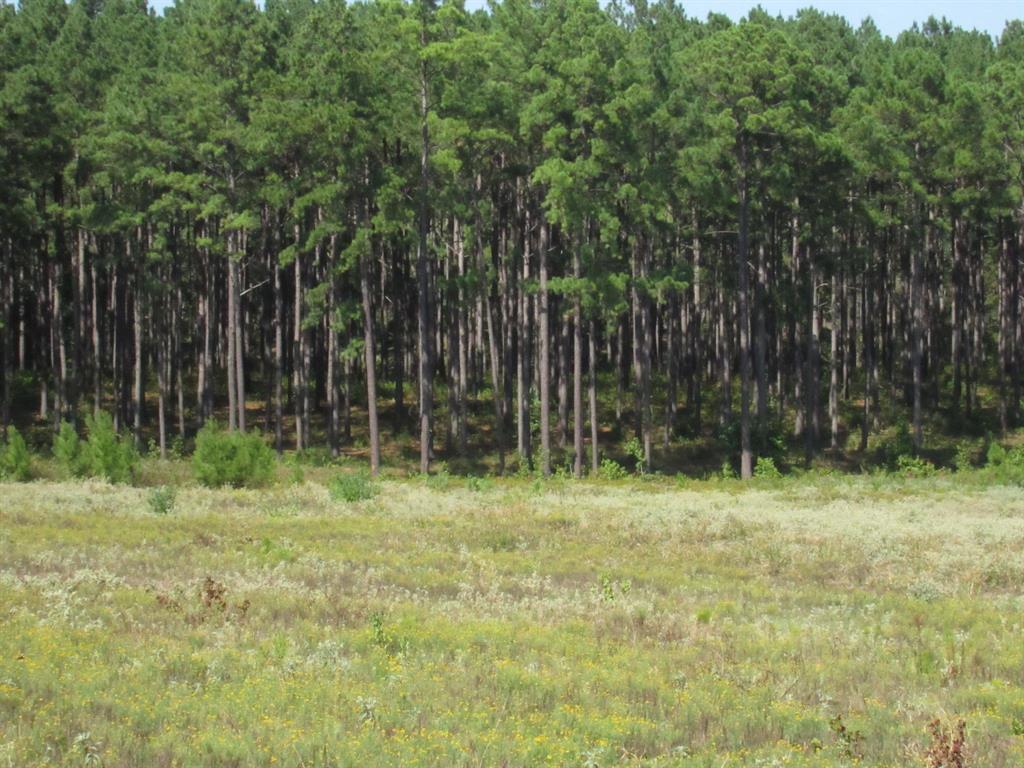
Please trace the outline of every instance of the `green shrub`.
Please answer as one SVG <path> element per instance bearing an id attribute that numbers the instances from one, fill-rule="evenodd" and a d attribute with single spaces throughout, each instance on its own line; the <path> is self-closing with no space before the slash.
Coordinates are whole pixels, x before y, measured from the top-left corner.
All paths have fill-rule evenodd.
<path id="1" fill-rule="evenodd" d="M 275 461 L 274 451 L 263 440 L 259 434 L 224 430 L 215 421 L 210 421 L 198 432 L 192 461 L 194 474 L 200 483 L 209 487 L 231 486 L 236 487 L 255 487 L 267 484 L 272 477 Z"/>
<path id="2" fill-rule="evenodd" d="M 54 438 L 52 449 L 53 454 L 58 464 L 67 475 L 73 477 L 82 477 L 87 475 L 89 470 L 88 463 L 81 441 L 73 425 L 66 421 L 62 421 L 58 434 Z"/>
<path id="3" fill-rule="evenodd" d="M 923 458 L 910 455 L 902 455 L 897 458 L 896 464 L 898 473 L 910 477 L 926 477 L 932 475 L 936 472 L 936 467 L 929 461 Z"/>
<path id="4" fill-rule="evenodd" d="M 328 488 L 329 494 L 333 500 L 351 503 L 371 499 L 376 495 L 377 489 L 368 472 L 358 472 L 341 474 L 334 476 L 329 483 Z"/>
<path id="5" fill-rule="evenodd" d="M 424 475 L 423 478 L 427 486 L 431 489 L 437 491 L 445 491 L 449 486 L 451 478 L 446 462 L 437 462 L 435 473 Z"/>
<path id="6" fill-rule="evenodd" d="M 1008 451 L 997 443 L 992 443 L 989 447 L 986 456 L 987 461 L 985 470 L 989 477 L 998 482 L 1019 485 L 1024 485 L 1024 447 L 1016 447 Z"/>
<path id="7" fill-rule="evenodd" d="M 954 466 L 957 471 L 967 471 L 973 468 L 976 462 L 978 451 L 977 444 L 967 441 L 963 441 L 957 444 L 954 459 Z"/>
<path id="8" fill-rule="evenodd" d="M 633 458 L 637 474 L 643 475 L 645 471 L 645 465 L 644 460 L 645 456 L 643 446 L 640 440 L 635 437 L 633 437 L 624 444 L 623 448 L 630 457 Z"/>
<path id="9" fill-rule="evenodd" d="M 113 421 L 110 415 L 101 411 L 94 417 L 86 418 L 87 439 L 81 457 L 83 473 L 89 476 L 103 478 L 112 483 L 125 483 L 130 482 L 139 457 L 130 440 L 121 438 L 114 429 Z"/>
<path id="10" fill-rule="evenodd" d="M 172 513 L 174 509 L 176 497 L 176 491 L 174 486 L 161 486 L 151 490 L 147 498 L 147 503 L 151 512 L 160 515 L 166 515 Z"/>
<path id="11" fill-rule="evenodd" d="M 778 479 L 783 476 L 777 467 L 773 459 L 769 457 L 762 456 L 757 459 L 754 471 L 754 477 L 761 479 Z"/>
<path id="12" fill-rule="evenodd" d="M 1005 461 L 1007 457 L 1007 451 L 998 443 L 994 442 L 989 445 L 986 454 L 986 467 L 997 467 L 1002 465 Z"/>
<path id="13" fill-rule="evenodd" d="M 483 478 L 470 475 L 466 481 L 466 485 L 469 490 L 475 492 L 485 492 L 490 490 L 493 488 L 494 484 L 492 480 L 485 477 Z"/>
<path id="14" fill-rule="evenodd" d="M 31 457 L 24 439 L 15 427 L 11 426 L 8 430 L 6 444 L 0 447 L 0 479 L 22 481 L 28 481 L 31 477 Z"/>
<path id="15" fill-rule="evenodd" d="M 626 478 L 628 474 L 627 470 L 619 463 L 609 458 L 605 458 L 601 462 L 598 472 L 598 476 L 602 479 L 607 480 L 620 480 Z"/>
<path id="16" fill-rule="evenodd" d="M 899 470 L 899 462 L 901 458 L 913 454 L 914 447 L 909 425 L 906 420 L 900 420 L 889 435 L 879 443 L 877 452 L 879 462 L 889 469 Z"/>

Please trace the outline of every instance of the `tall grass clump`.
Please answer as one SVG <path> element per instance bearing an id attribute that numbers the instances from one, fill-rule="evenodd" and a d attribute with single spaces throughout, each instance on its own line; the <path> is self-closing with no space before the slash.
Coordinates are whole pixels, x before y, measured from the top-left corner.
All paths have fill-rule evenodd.
<path id="1" fill-rule="evenodd" d="M 195 451 L 193 455 L 193 470 L 198 481 L 209 487 L 231 486 L 236 487 L 255 487 L 266 485 L 272 477 L 275 460 L 274 452 L 258 434 L 227 431 L 215 422 L 210 420 L 197 434 Z"/>
<path id="2" fill-rule="evenodd" d="M 340 474 L 332 478 L 328 486 L 328 492 L 333 500 L 351 503 L 371 499 L 376 495 L 377 489 L 367 472 L 363 472 Z"/>
<path id="3" fill-rule="evenodd" d="M 12 426 L 8 428 L 7 441 L 0 446 L 0 479 L 20 481 L 28 481 L 31 476 L 31 457 L 25 441 L 17 429 Z"/>

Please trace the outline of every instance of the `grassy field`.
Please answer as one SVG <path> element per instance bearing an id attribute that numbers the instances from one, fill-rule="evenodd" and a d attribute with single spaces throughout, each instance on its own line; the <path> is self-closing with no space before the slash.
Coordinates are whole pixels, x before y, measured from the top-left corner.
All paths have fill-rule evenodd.
<path id="1" fill-rule="evenodd" d="M 183 485 L 169 515 L 152 512 L 152 490 L 87 482 L 0 484 L 0 766 L 594 766 L 1021 766 L 1024 758 L 1024 497 L 1018 488 L 958 484 L 954 475 L 922 479 L 822 477 L 759 483 L 650 481 L 590 482 L 436 478 L 383 481 L 375 498 L 351 504 L 332 500 L 322 484 L 307 480 L 259 491 L 213 491 Z M 943 755 L 960 718 L 967 724 L 965 761 Z"/>

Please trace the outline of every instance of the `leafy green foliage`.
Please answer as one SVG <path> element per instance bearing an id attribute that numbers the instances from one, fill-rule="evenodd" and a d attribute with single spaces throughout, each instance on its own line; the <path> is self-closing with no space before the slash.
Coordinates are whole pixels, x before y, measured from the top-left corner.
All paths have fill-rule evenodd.
<path id="1" fill-rule="evenodd" d="M 176 495 L 176 487 L 164 485 L 150 490 L 147 496 L 147 504 L 151 513 L 159 515 L 167 515 L 173 513 L 175 507 Z"/>
<path id="2" fill-rule="evenodd" d="M 985 471 L 989 477 L 1001 483 L 1024 486 L 1024 446 L 1018 446 L 1007 450 L 997 443 L 993 442 L 987 451 Z"/>
<path id="3" fill-rule="evenodd" d="M 92 477 L 102 478 L 112 483 L 127 483 L 131 481 L 138 461 L 138 454 L 130 440 L 118 435 L 114 428 L 113 419 L 108 413 L 102 411 L 93 416 L 87 417 L 86 422 L 87 438 L 85 443 L 79 447 L 79 473 Z"/>
<path id="4" fill-rule="evenodd" d="M 83 445 L 74 426 L 67 421 L 63 421 L 58 432 L 54 437 L 52 452 L 57 463 L 68 476 L 75 477 L 82 477 L 87 475 L 89 471 L 89 465 L 87 453 L 83 449 Z"/>
<path id="5" fill-rule="evenodd" d="M 104 411 L 86 419 L 87 440 L 81 441 L 73 425 L 64 421 L 53 441 L 52 451 L 58 465 L 66 475 L 73 477 L 94 477 L 103 478 L 113 483 L 125 483 L 131 481 L 138 458 L 137 453 L 130 441 L 121 438 L 114 429 L 112 417 Z"/>
<path id="6" fill-rule="evenodd" d="M 636 473 L 643 476 L 645 470 L 645 457 L 643 445 L 637 437 L 633 437 L 624 444 L 623 448 L 628 455 L 633 459 Z"/>
<path id="7" fill-rule="evenodd" d="M 276 460 L 273 451 L 258 434 L 227 431 L 214 421 L 208 421 L 196 436 L 196 446 L 192 461 L 193 470 L 197 479 L 201 484 L 211 487 L 227 486 L 240 487 L 257 487 L 265 485 L 271 480 Z"/>
<path id="8" fill-rule="evenodd" d="M 343 473 L 335 475 L 328 484 L 328 491 L 332 499 L 343 502 L 352 503 L 371 499 L 377 494 L 377 487 L 367 472 L 357 472 L 353 473 Z"/>
<path id="9" fill-rule="evenodd" d="M 906 420 L 901 419 L 884 439 L 880 441 L 877 450 L 877 455 L 879 463 L 891 470 L 898 470 L 901 457 L 912 456 L 914 447 L 909 425 Z"/>
<path id="10" fill-rule="evenodd" d="M 932 475 L 937 471 L 935 466 L 928 460 L 922 457 L 905 454 L 899 456 L 896 461 L 896 472 L 908 477 L 926 477 Z"/>
<path id="11" fill-rule="evenodd" d="M 598 474 L 601 479 L 614 481 L 623 479 L 628 477 L 629 473 L 622 465 L 610 458 L 606 458 L 601 461 L 599 468 Z"/>
<path id="12" fill-rule="evenodd" d="M 771 457 L 763 456 L 757 459 L 754 471 L 754 478 L 769 480 L 782 478 L 782 474 Z"/>
<path id="13" fill-rule="evenodd" d="M 8 430 L 6 442 L 0 446 L 0 479 L 6 480 L 25 481 L 31 479 L 31 456 L 26 443 L 24 439 L 17 429 L 12 426 Z"/>

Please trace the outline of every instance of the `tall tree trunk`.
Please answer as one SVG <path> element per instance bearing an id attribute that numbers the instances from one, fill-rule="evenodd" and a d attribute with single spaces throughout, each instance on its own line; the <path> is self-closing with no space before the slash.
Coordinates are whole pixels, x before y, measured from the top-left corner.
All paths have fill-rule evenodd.
<path id="1" fill-rule="evenodd" d="M 274 367 L 273 380 L 275 449 L 279 457 L 283 452 L 283 374 L 284 352 L 284 322 L 282 272 L 279 260 L 275 257 L 272 262 L 274 307 L 273 321 L 274 329 Z"/>
<path id="2" fill-rule="evenodd" d="M 922 401 L 923 369 L 923 348 L 924 316 L 922 254 L 917 247 L 912 247 L 911 254 L 911 342 L 911 356 L 913 399 L 913 443 L 915 452 L 919 452 L 923 446 Z M 925 223 L 923 252 L 928 253 L 930 248 L 931 226 L 930 221 Z"/>
<path id="3" fill-rule="evenodd" d="M 953 377 L 952 408 L 954 413 L 959 413 L 962 397 L 963 299 L 965 294 L 962 287 L 963 265 L 962 247 L 963 243 L 962 219 L 954 216 L 951 233 L 953 259 L 952 272 L 952 283 L 950 300 L 951 356 Z"/>
<path id="4" fill-rule="evenodd" d="M 838 274 L 833 270 L 831 281 L 831 325 L 830 342 L 831 346 L 829 404 L 829 410 L 831 433 L 830 447 L 832 451 L 837 451 L 839 447 L 839 416 L 838 409 L 839 387 L 839 335 L 841 320 L 839 316 L 840 308 L 840 291 Z"/>
<path id="5" fill-rule="evenodd" d="M 428 207 L 429 163 L 428 94 L 427 65 L 425 56 L 421 56 L 419 74 L 420 137 L 421 141 L 418 206 L 418 233 L 416 261 L 418 292 L 419 407 L 420 411 L 420 473 L 429 474 L 432 449 L 433 421 L 433 366 L 432 345 L 433 337 L 429 266 L 428 241 L 429 214 Z M 424 15 L 420 30 L 421 51 L 425 50 L 427 43 L 427 21 Z"/>
<path id="6" fill-rule="evenodd" d="M 702 387 L 704 372 L 702 321 L 702 260 L 701 241 L 699 229 L 699 221 L 696 208 L 692 211 L 693 229 L 692 247 L 693 251 L 693 301 L 694 313 L 691 323 L 690 335 L 692 339 L 694 366 L 693 411 L 694 433 L 699 437 L 702 432 Z"/>
<path id="7" fill-rule="evenodd" d="M 582 477 L 583 457 L 583 426 L 582 379 L 583 375 L 582 366 L 582 308 L 580 295 L 578 291 L 574 294 L 573 303 L 574 327 L 573 352 L 573 411 L 574 433 L 574 475 L 577 479 Z M 581 268 L 579 248 L 579 244 L 574 244 L 573 251 L 573 274 L 578 286 L 581 276 Z"/>
<path id="8" fill-rule="evenodd" d="M 541 220 L 538 260 L 539 282 L 539 327 L 538 332 L 540 348 L 539 374 L 541 461 L 541 469 L 544 476 L 551 476 L 550 407 L 550 346 L 548 288 L 548 273 L 547 258 L 549 243 L 549 233 L 547 220 Z"/>
<path id="9" fill-rule="evenodd" d="M 766 322 L 767 303 L 766 290 L 767 281 L 766 248 L 763 238 L 759 238 L 757 250 L 757 280 L 755 288 L 755 366 L 757 408 L 756 415 L 759 424 L 763 430 L 768 416 L 768 398 L 767 353 L 768 342 Z"/>
<path id="10" fill-rule="evenodd" d="M 370 255 L 360 257 L 359 267 L 360 271 L 360 285 L 363 315 L 364 341 L 364 363 L 366 379 L 368 423 L 370 442 L 370 457 L 371 475 L 378 476 L 380 469 L 380 439 L 378 421 L 376 375 L 376 356 L 371 284 L 371 273 Z"/>
<path id="11" fill-rule="evenodd" d="M 102 397 L 103 365 L 103 350 L 100 317 L 100 301 L 98 271 L 95 259 L 90 263 L 90 280 L 92 292 L 91 311 L 91 319 L 93 366 L 93 411 L 95 417 L 101 409 Z"/>
<path id="12" fill-rule="evenodd" d="M 238 429 L 238 413 L 236 376 L 237 368 L 235 361 L 237 353 L 236 347 L 237 337 L 235 326 L 237 319 L 236 309 L 237 295 L 236 284 L 237 276 L 232 256 L 233 250 L 233 233 L 228 233 L 227 287 L 227 314 L 226 323 L 227 355 L 226 368 L 228 395 L 229 421 L 229 428 L 232 432 Z"/>
<path id="13" fill-rule="evenodd" d="M 599 447 L 599 427 L 597 405 L 597 380 L 596 323 L 592 317 L 589 322 L 589 353 L 588 357 L 589 373 L 589 382 L 588 391 L 590 415 L 591 449 L 591 470 L 594 475 L 598 473 L 600 460 Z"/>
<path id="14" fill-rule="evenodd" d="M 748 268 L 749 234 L 749 211 L 747 169 L 747 148 L 745 143 L 740 144 L 740 176 L 738 188 L 739 212 L 739 229 L 736 253 L 736 267 L 738 284 L 737 299 L 739 307 L 739 350 L 741 374 L 741 416 L 740 426 L 741 448 L 741 478 L 745 480 L 753 476 L 753 454 L 751 442 L 750 415 L 750 386 L 751 382 L 750 339 L 749 275 Z"/>
<path id="15" fill-rule="evenodd" d="M 522 243 L 522 270 L 517 285 L 517 313 L 518 317 L 516 369 L 517 429 L 517 444 L 520 455 L 532 466 L 532 450 L 530 428 L 530 408 L 529 397 L 530 383 L 529 360 L 529 319 L 530 315 L 529 300 L 526 289 L 530 274 L 529 264 L 530 260 L 530 219 L 527 211 Z"/>
<path id="16" fill-rule="evenodd" d="M 805 457 L 808 465 L 817 452 L 820 434 L 820 413 L 819 402 L 820 380 L 820 313 L 818 305 L 818 285 L 819 273 L 812 250 L 808 247 L 806 251 L 809 286 L 809 327 L 805 365 L 804 399 L 805 403 L 804 429 L 805 445 Z"/>
<path id="17" fill-rule="evenodd" d="M 245 334 L 244 315 L 242 309 L 242 295 L 241 287 L 242 277 L 240 259 L 244 256 L 246 248 L 245 233 L 242 229 L 233 233 L 237 249 L 234 256 L 231 260 L 234 274 L 233 286 L 234 296 L 234 315 L 233 326 L 235 334 L 235 382 L 237 390 L 236 400 L 238 411 L 237 422 L 239 431 L 245 432 L 246 425 L 245 350 Z"/>
<path id="18" fill-rule="evenodd" d="M 308 447 L 305 441 L 307 431 L 304 422 L 305 413 L 304 406 L 308 399 L 306 392 L 308 387 L 307 370 L 304 363 L 307 357 L 306 346 L 306 333 L 303 327 L 303 260 L 301 250 L 301 229 L 298 222 L 294 226 L 294 242 L 296 250 L 293 267 L 294 277 L 293 326 L 293 393 L 295 421 L 296 450 L 301 451 Z"/>

